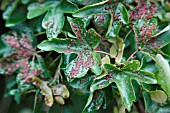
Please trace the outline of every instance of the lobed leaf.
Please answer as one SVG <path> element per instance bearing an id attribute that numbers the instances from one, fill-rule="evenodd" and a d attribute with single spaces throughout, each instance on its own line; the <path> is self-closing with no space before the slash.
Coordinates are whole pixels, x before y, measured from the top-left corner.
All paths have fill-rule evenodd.
<path id="1" fill-rule="evenodd" d="M 100 14 L 103 13 L 104 14 L 108 14 L 113 11 L 113 8 L 117 5 L 114 3 L 115 4 L 111 3 L 110 3 L 106 1 L 105 1 L 103 2 L 102 2 L 95 4 L 87 6 L 84 7 L 76 11 L 73 15 L 75 17 L 80 17 L 78 18 L 83 17 L 84 17 L 92 15 Z"/>
<path id="2" fill-rule="evenodd" d="M 34 18 L 46 12 L 49 8 L 53 7 L 57 7 L 55 6 L 59 5 L 60 1 L 50 1 L 41 3 L 37 2 L 33 3 L 28 6 L 28 11 L 27 18 L 30 19 Z"/>
<path id="3" fill-rule="evenodd" d="M 57 38 L 58 34 L 61 33 L 62 29 L 63 28 L 65 19 L 64 14 L 59 11 L 58 8 L 51 8 L 46 14 L 42 22 L 42 27 L 47 30 L 46 31 L 47 38 L 51 39 L 49 38 Z"/>
<path id="4" fill-rule="evenodd" d="M 93 92 L 98 89 L 102 89 L 106 87 L 112 83 L 115 82 L 117 86 L 124 104 L 126 104 L 125 105 L 129 112 L 130 111 L 133 101 L 137 100 L 136 99 L 135 92 L 134 94 L 134 89 L 132 85 L 132 81 L 130 80 L 134 79 L 140 82 L 143 82 L 149 84 L 156 84 L 157 82 L 154 78 L 154 74 L 149 72 L 147 72 L 140 70 L 134 70 L 128 69 L 132 66 L 131 65 L 130 63 L 126 68 L 122 68 L 122 70 L 120 70 L 116 67 L 110 64 L 104 64 L 104 67 L 108 74 L 102 78 L 100 79 L 96 79 L 92 84 L 90 88 L 90 91 Z M 139 67 L 139 61 L 136 67 Z M 134 63 L 135 65 L 137 61 L 135 61 Z M 137 69 L 139 68 L 135 68 L 133 69 Z M 124 69 L 126 70 L 123 70 Z"/>
<path id="5" fill-rule="evenodd" d="M 100 90 L 95 91 L 97 92 L 91 93 L 90 94 L 90 95 L 86 104 L 85 108 L 83 109 L 83 113 L 88 113 L 99 109 L 103 103 L 104 93 L 104 91 Z"/>
<path id="6" fill-rule="evenodd" d="M 89 29 L 88 33 L 84 27 L 84 23 L 85 24 L 82 20 L 83 19 L 73 19 L 69 17 L 67 17 L 68 20 L 71 26 L 73 31 L 77 37 L 80 42 L 80 44 L 82 44 L 90 47 L 88 48 L 91 49 L 99 45 L 100 41 L 100 37 L 102 37 L 93 29 Z"/>
<path id="7" fill-rule="evenodd" d="M 79 44 L 76 40 L 70 39 L 66 39 L 54 38 L 50 40 L 46 40 L 37 45 L 38 48 L 45 51 L 55 51 L 59 53 L 76 53 L 76 52 L 84 50 L 84 46 Z"/>
<path id="8" fill-rule="evenodd" d="M 89 51 L 83 51 L 79 53 L 77 58 L 71 62 L 70 62 L 66 68 L 66 73 L 68 77 L 68 78 L 71 82 L 71 79 L 84 77 L 90 68 L 92 68 L 92 71 L 96 74 L 100 74 L 101 72 L 98 61 L 101 61 L 97 59 L 99 59 L 99 55 L 95 55 L 98 53 L 93 53 Z"/>

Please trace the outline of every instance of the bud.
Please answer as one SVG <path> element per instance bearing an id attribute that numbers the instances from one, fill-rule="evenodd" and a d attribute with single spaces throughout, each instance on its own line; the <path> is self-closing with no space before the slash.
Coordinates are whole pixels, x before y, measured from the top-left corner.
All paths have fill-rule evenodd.
<path id="1" fill-rule="evenodd" d="M 60 84 L 52 87 L 53 95 L 59 95 L 65 99 L 67 99 L 68 98 L 70 94 L 68 89 L 67 89 L 66 85 Z"/>
<path id="2" fill-rule="evenodd" d="M 64 99 L 60 96 L 56 96 L 54 97 L 57 103 L 61 105 L 64 105 L 65 103 Z"/>

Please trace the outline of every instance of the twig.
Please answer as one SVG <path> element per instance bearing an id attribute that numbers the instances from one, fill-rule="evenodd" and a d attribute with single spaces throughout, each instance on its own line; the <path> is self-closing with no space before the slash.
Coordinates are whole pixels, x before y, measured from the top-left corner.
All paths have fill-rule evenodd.
<path id="1" fill-rule="evenodd" d="M 133 30 L 130 30 L 126 35 L 124 39 L 124 43 L 125 42 L 128 36 L 131 32 Z"/>
<path id="2" fill-rule="evenodd" d="M 146 113 L 142 103 L 140 100 L 138 100 L 135 105 L 139 113 Z"/>
<path id="3" fill-rule="evenodd" d="M 49 68 L 61 57 L 59 56 L 55 59 L 54 60 L 50 65 Z"/>
<path id="4" fill-rule="evenodd" d="M 127 60 L 126 62 L 127 64 L 129 60 L 133 58 L 133 56 L 139 51 L 137 50 L 131 54 Z"/>
<path id="5" fill-rule="evenodd" d="M 47 33 L 46 32 L 46 31 L 41 32 L 34 35 L 37 36 Z"/>
<path id="6" fill-rule="evenodd" d="M 32 67 L 34 67 L 34 63 L 36 54 L 34 54 L 32 58 Z"/>
<path id="7" fill-rule="evenodd" d="M 29 93 L 36 92 L 36 90 L 34 89 L 32 90 L 30 90 L 22 94 L 28 94 Z"/>
<path id="8" fill-rule="evenodd" d="M 106 52 L 102 51 L 98 51 L 94 50 L 94 52 L 101 53 L 111 56 L 113 58 L 114 58 L 116 57 Z"/>
<path id="9" fill-rule="evenodd" d="M 36 54 L 43 52 L 40 50 L 41 51 L 36 51 Z"/>
<path id="10" fill-rule="evenodd" d="M 62 62 L 62 56 L 60 60 L 60 61 L 55 74 L 53 80 L 50 84 L 50 87 L 56 80 L 59 85 L 59 78 L 60 76 L 62 80 L 62 76 L 60 70 L 60 66 Z"/>
<path id="11" fill-rule="evenodd" d="M 52 53 L 54 51 L 50 51 L 47 55 L 46 57 L 49 57 Z"/>
<path id="12" fill-rule="evenodd" d="M 169 58 L 170 58 L 170 56 L 162 51 L 161 50 L 158 52 L 165 56 Z"/>
<path id="13" fill-rule="evenodd" d="M 133 10 L 133 8 L 128 4 L 124 2 L 122 2 L 122 4 L 129 8 L 131 10 Z"/>

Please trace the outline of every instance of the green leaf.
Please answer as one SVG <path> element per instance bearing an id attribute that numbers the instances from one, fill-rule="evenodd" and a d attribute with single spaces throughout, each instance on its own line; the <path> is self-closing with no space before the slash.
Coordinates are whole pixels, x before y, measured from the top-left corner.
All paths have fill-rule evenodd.
<path id="1" fill-rule="evenodd" d="M 90 95 L 86 104 L 85 108 L 83 109 L 83 113 L 88 113 L 99 109 L 103 103 L 104 93 L 104 91 L 100 90 L 95 91 L 94 93 L 90 93 Z"/>
<path id="2" fill-rule="evenodd" d="M 115 19 L 113 23 L 113 20 L 111 20 L 110 23 L 108 30 L 106 34 L 107 39 L 108 38 L 113 37 L 119 37 L 118 33 L 119 35 L 119 31 L 122 26 L 122 25 L 119 21 L 115 21 Z"/>
<path id="3" fill-rule="evenodd" d="M 96 74 L 100 74 L 101 72 L 99 65 L 99 55 L 96 54 L 98 53 L 93 53 L 89 51 L 83 51 L 79 53 L 77 58 L 70 63 L 68 65 L 66 68 L 66 73 L 68 77 L 68 78 L 71 82 L 71 79 L 77 78 L 81 78 L 81 77 L 85 76 L 89 69 L 92 68 L 92 71 Z"/>
<path id="4" fill-rule="evenodd" d="M 87 75 L 81 78 L 77 78 L 73 80 L 70 84 L 70 86 L 72 86 L 74 88 L 82 88 L 87 86 L 91 84 L 92 83 L 94 78 L 98 76 L 99 75 Z"/>
<path id="5" fill-rule="evenodd" d="M 14 95 L 14 99 L 18 105 L 19 103 L 20 105 L 21 99 L 21 92 L 20 94 L 19 90 L 16 90 L 15 94 Z"/>
<path id="6" fill-rule="evenodd" d="M 73 15 L 75 17 L 84 17 L 92 15 L 101 14 L 101 13 L 106 14 L 108 14 L 114 10 L 115 5 L 116 6 L 115 2 L 114 4 L 112 3 L 107 2 L 109 1 L 106 1 L 102 2 L 95 4 L 87 6 L 84 7 L 76 11 Z"/>
<path id="7" fill-rule="evenodd" d="M 161 47 L 159 48 L 161 48 L 169 44 L 170 42 L 170 30 L 167 31 L 158 36 L 154 42 L 155 45 L 161 45 Z"/>
<path id="8" fill-rule="evenodd" d="M 93 92 L 98 89 L 102 89 L 106 87 L 112 83 L 113 81 L 114 83 L 114 78 L 113 80 L 112 75 L 105 75 L 107 76 L 103 76 L 105 77 L 101 79 L 97 79 L 91 84 L 90 89 L 90 91 Z"/>
<path id="9" fill-rule="evenodd" d="M 128 70 L 130 66 L 127 66 L 124 71 L 122 68 L 122 71 L 120 70 L 116 67 L 110 64 L 104 64 L 104 67 L 108 74 L 102 78 L 98 80 L 98 79 L 94 81 L 90 88 L 90 89 L 92 92 L 98 89 L 101 89 L 106 87 L 113 82 L 115 82 L 117 86 L 120 93 L 122 99 L 125 105 L 128 110 L 129 111 L 130 111 L 133 101 L 135 101 L 136 98 L 134 93 L 134 89 L 132 85 L 131 80 L 134 79 L 140 82 L 143 82 L 149 84 L 155 84 L 158 82 L 153 78 L 154 74 L 140 70 Z M 135 61 L 134 64 L 136 63 Z M 139 67 L 139 64 L 138 65 Z"/>
<path id="10" fill-rule="evenodd" d="M 41 75 L 42 78 L 46 78 L 49 77 L 48 71 L 45 64 L 43 57 L 39 55 L 36 55 L 38 62 L 39 65 L 42 72 Z"/>
<path id="11" fill-rule="evenodd" d="M 141 87 L 141 83 L 137 80 L 133 79 L 132 82 L 132 84 L 136 98 L 136 100 L 137 102 L 140 96 L 141 96 L 142 88 Z M 149 83 L 149 85 L 150 85 L 150 84 Z"/>
<path id="12" fill-rule="evenodd" d="M 159 104 L 152 100 L 151 101 L 151 97 L 149 93 L 150 92 L 143 92 L 144 101 L 145 105 L 145 110 L 149 113 L 153 112 L 154 113 L 168 113 L 169 111 L 170 104 L 168 103 L 163 105 Z"/>
<path id="13" fill-rule="evenodd" d="M 115 14 L 116 16 L 119 12 L 120 16 L 119 17 L 123 23 L 124 24 L 128 24 L 129 22 L 129 14 L 125 6 L 121 3 L 119 3 L 116 9 Z"/>
<path id="14" fill-rule="evenodd" d="M 156 77 L 158 81 L 158 84 L 161 85 L 161 86 L 167 94 L 169 97 L 170 95 L 170 67 L 167 60 L 164 59 L 161 54 L 157 54 L 156 57 L 156 65 L 158 69 L 158 73 Z"/>
<path id="15" fill-rule="evenodd" d="M 84 39 L 88 41 L 86 42 L 91 41 L 89 43 L 92 48 L 93 48 L 97 47 L 100 43 L 100 40 L 101 36 L 92 28 L 91 27 L 88 31 L 88 34 L 90 34 L 90 36 Z M 87 35 L 86 34 L 86 36 L 87 36 Z"/>
<path id="16" fill-rule="evenodd" d="M 84 50 L 84 46 L 83 46 L 76 42 L 78 41 L 71 39 L 66 39 L 54 38 L 50 40 L 46 40 L 37 45 L 38 48 L 45 51 L 51 51 L 53 50 L 59 53 L 75 53 L 79 51 Z"/>
<path id="17" fill-rule="evenodd" d="M 170 56 L 170 42 L 169 44 L 162 48 L 163 52 L 169 56 Z"/>
<path id="18" fill-rule="evenodd" d="M 45 30 L 46 29 L 47 38 L 57 38 L 58 34 L 61 33 L 62 27 L 63 29 L 65 19 L 64 14 L 58 11 L 58 8 L 53 8 L 49 10 L 46 14 L 42 22 L 42 26 Z"/>
<path id="19" fill-rule="evenodd" d="M 140 62 L 137 60 L 133 60 L 133 61 L 128 63 L 128 64 L 123 67 L 123 70 L 138 70 L 140 65 Z"/>
<path id="20" fill-rule="evenodd" d="M 169 30 L 170 30 L 170 25 L 166 26 L 165 28 L 155 35 L 152 37 L 155 37 Z"/>
<path id="21" fill-rule="evenodd" d="M 148 92 L 143 92 L 143 94 L 145 105 L 145 109 L 148 110 L 149 109 L 152 102 L 152 101 Z"/>
<path id="22" fill-rule="evenodd" d="M 31 1 L 29 0 L 21 0 L 22 3 L 25 4 L 29 3 Z"/>
<path id="23" fill-rule="evenodd" d="M 92 16 L 86 16 L 88 17 L 83 17 L 82 20 L 84 23 L 84 28 L 86 28 L 90 23 L 91 18 L 92 20 Z"/>
<path id="24" fill-rule="evenodd" d="M 46 12 L 49 8 L 54 7 L 55 7 L 61 2 L 59 1 L 50 1 L 41 3 L 37 2 L 33 3 L 28 6 L 28 11 L 27 18 L 30 19 L 34 18 Z"/>
<path id="25" fill-rule="evenodd" d="M 93 20 L 94 26 L 99 33 L 101 34 L 103 34 L 101 33 L 106 34 L 106 32 L 110 23 L 111 18 L 110 15 L 111 14 L 99 14 L 95 15 Z"/>
<path id="26" fill-rule="evenodd" d="M 15 25 L 20 23 L 26 20 L 27 8 L 26 10 L 25 6 L 21 5 L 18 5 L 18 6 L 11 14 L 8 19 L 6 19 L 5 27 L 6 25 L 6 27 L 10 27 L 15 26 Z"/>
<path id="27" fill-rule="evenodd" d="M 156 67 L 154 62 L 148 62 L 147 60 L 149 57 L 144 56 L 141 61 L 141 64 L 140 69 L 144 70 L 148 72 L 155 72 L 156 71 Z"/>
<path id="28" fill-rule="evenodd" d="M 19 3 L 20 0 L 15 0 L 11 5 L 7 7 L 3 13 L 3 19 L 7 20 L 8 19 L 9 19 L 11 15 L 16 8 Z"/>
<path id="29" fill-rule="evenodd" d="M 44 15 L 42 15 L 36 18 L 30 19 L 32 20 L 28 22 L 27 25 L 28 26 L 35 32 L 39 33 L 44 31 L 44 29 L 42 27 L 42 21 L 44 17 Z"/>
<path id="30" fill-rule="evenodd" d="M 78 10 L 78 6 L 73 3 L 72 3 L 69 1 L 64 1 L 60 3 L 57 7 L 57 11 L 61 13 L 73 13 Z"/>
<path id="31" fill-rule="evenodd" d="M 100 75 L 102 71 L 100 66 L 101 62 L 101 58 L 99 54 L 94 52 L 92 54 L 94 62 L 95 63 L 91 66 L 91 70 L 97 75 Z"/>
<path id="32" fill-rule="evenodd" d="M 42 22 L 42 27 L 47 30 L 46 33 L 48 38 L 57 38 L 58 34 L 61 33 L 62 29 L 64 25 L 65 20 L 64 13 L 72 13 L 78 9 L 78 7 L 74 4 L 70 2 L 61 2 L 59 5 L 53 8 L 49 9 L 44 18 Z"/>
<path id="33" fill-rule="evenodd" d="M 62 61 L 63 61 L 60 67 L 60 69 L 65 69 L 70 62 L 75 59 L 76 59 L 77 55 L 76 57 L 76 54 L 72 53 L 70 54 L 62 54 Z"/>
<path id="34" fill-rule="evenodd" d="M 0 55 L 2 55 L 4 57 L 8 55 L 12 50 L 12 48 L 3 41 L 2 40 L 0 37 Z"/>
<path id="35" fill-rule="evenodd" d="M 70 1 L 80 5 L 89 5 L 94 4 L 105 0 L 70 0 Z"/>
<path id="36" fill-rule="evenodd" d="M 67 17 L 68 21 L 69 21 L 73 31 L 77 37 L 80 42 L 80 44 L 86 45 L 87 46 L 88 44 L 89 48 L 90 49 L 91 49 L 99 45 L 100 41 L 100 36 L 97 32 L 96 33 L 94 29 L 89 29 L 88 33 L 84 27 L 84 21 L 83 23 L 82 19 L 76 18 L 78 19 L 73 19 L 69 17 Z"/>

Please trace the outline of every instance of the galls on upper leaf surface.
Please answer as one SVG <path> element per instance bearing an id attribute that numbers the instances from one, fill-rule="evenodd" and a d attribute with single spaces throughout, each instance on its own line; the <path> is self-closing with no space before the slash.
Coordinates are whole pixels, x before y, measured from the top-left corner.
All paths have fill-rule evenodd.
<path id="1" fill-rule="evenodd" d="M 169 83 L 170 39 L 170 28 L 168 15 L 170 10 L 170 6 L 168 1 L 142 0 L 57 0 L 14 0 L 10 1 L 2 0 L 0 6 L 3 13 L 4 25 L 11 28 L 7 29 L 2 26 L 0 29 L 1 33 L 4 32 L 0 39 L 0 74 L 4 75 L 7 87 L 5 91 L 6 95 L 13 95 L 17 103 L 26 103 L 21 99 L 35 94 L 35 101 L 33 113 L 53 113 L 57 112 L 70 113 L 88 113 L 92 112 L 101 113 L 118 113 L 129 112 L 168 113 L 170 105 L 169 99 L 170 93 Z M 3 30 L 13 30 L 6 33 Z M 12 107 L 9 112 L 14 112 Z M 55 104 L 63 105 L 62 107 Z M 31 95 L 26 94 L 31 93 Z"/>

